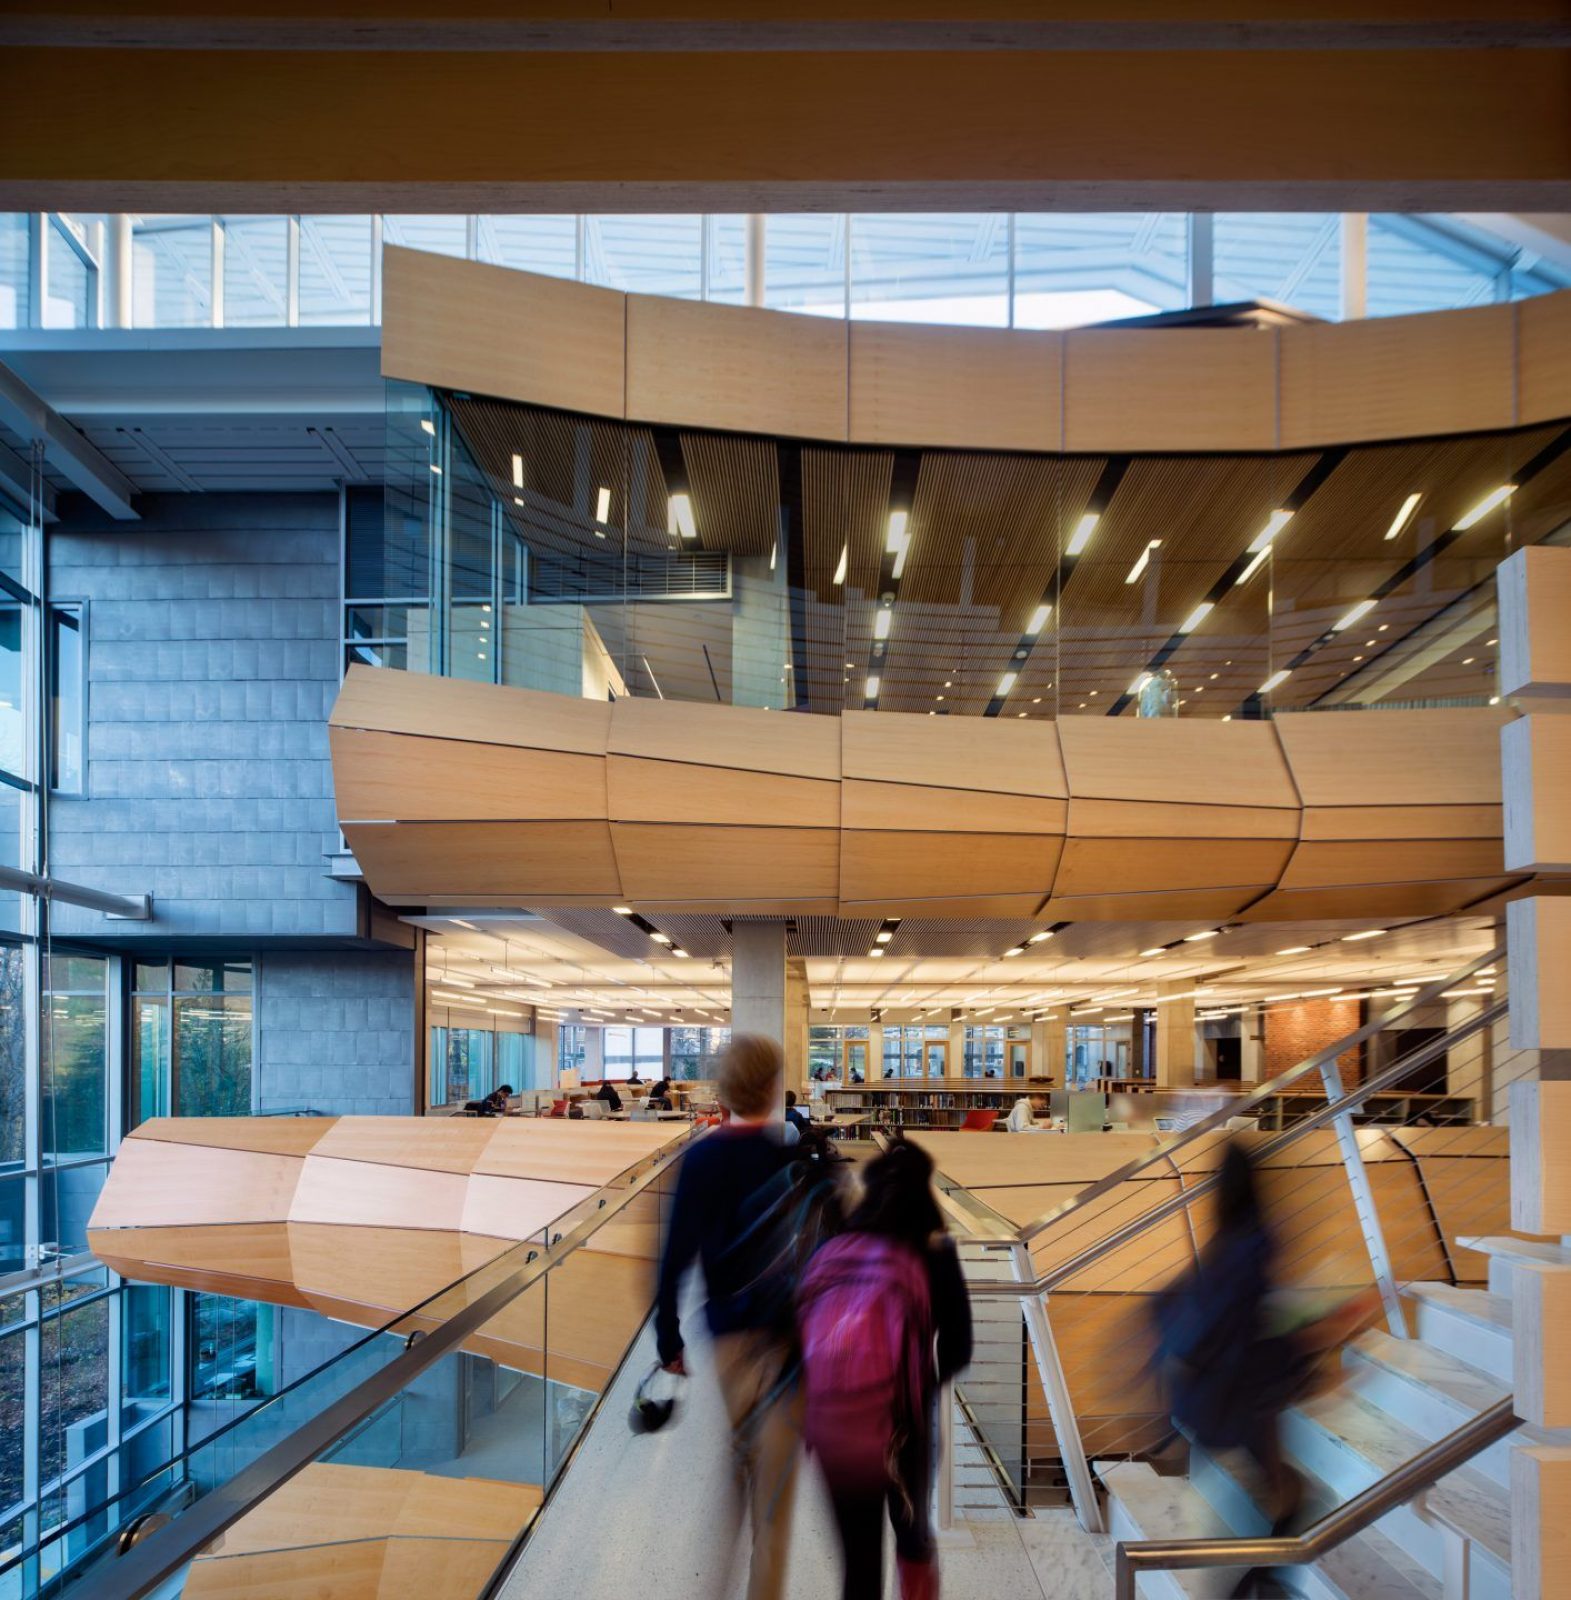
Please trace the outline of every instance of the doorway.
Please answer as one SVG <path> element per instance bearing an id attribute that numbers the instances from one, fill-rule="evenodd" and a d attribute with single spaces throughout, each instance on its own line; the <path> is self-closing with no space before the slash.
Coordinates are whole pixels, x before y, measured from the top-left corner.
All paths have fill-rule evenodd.
<path id="1" fill-rule="evenodd" d="M 1006 1077 L 1012 1080 L 1024 1080 L 1029 1076 L 1030 1064 L 1030 1044 L 1028 1040 L 1006 1040 L 1005 1047 Z"/>
<path id="2" fill-rule="evenodd" d="M 869 1042 L 865 1040 L 846 1039 L 843 1045 L 843 1069 L 842 1081 L 847 1084 L 866 1082 L 869 1053 Z"/>
<path id="3" fill-rule="evenodd" d="M 924 1067 L 926 1078 L 947 1078 L 948 1040 L 928 1040 L 924 1046 Z"/>

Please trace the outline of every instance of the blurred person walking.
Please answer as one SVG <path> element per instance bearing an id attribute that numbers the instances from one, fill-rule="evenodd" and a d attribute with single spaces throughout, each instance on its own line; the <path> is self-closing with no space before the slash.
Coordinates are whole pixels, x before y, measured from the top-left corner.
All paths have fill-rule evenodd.
<path id="1" fill-rule="evenodd" d="M 840 1235 L 821 1247 L 807 1267 L 797 1299 L 804 1386 L 804 1438 L 825 1476 L 843 1552 L 843 1600 L 880 1600 L 885 1515 L 893 1528 L 902 1600 L 936 1600 L 939 1579 L 929 1511 L 939 1387 L 969 1362 L 972 1344 L 970 1306 L 959 1262 L 931 1187 L 932 1160 L 919 1148 L 899 1140 L 863 1170 L 863 1196 Z"/>
<path id="2" fill-rule="evenodd" d="M 835 1217 L 834 1185 L 822 1163 L 787 1149 L 781 1112 L 783 1057 L 779 1046 L 770 1038 L 735 1034 L 718 1062 L 715 1091 L 729 1118 L 686 1153 L 673 1201 L 667 1245 L 659 1272 L 655 1325 L 659 1360 L 668 1372 L 687 1372 L 677 1297 L 683 1273 L 696 1256 L 703 1267 L 716 1370 L 730 1426 L 737 1490 L 749 1513 L 753 1539 L 746 1600 L 778 1600 L 783 1595 L 800 1443 L 800 1398 L 792 1310 L 800 1265 Z"/>

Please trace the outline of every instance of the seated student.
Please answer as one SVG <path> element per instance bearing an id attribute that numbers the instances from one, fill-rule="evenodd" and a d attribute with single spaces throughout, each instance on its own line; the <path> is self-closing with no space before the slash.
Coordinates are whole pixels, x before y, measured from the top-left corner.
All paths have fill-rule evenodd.
<path id="1" fill-rule="evenodd" d="M 481 1116 L 500 1116 L 506 1114 L 508 1101 L 513 1092 L 512 1085 L 502 1084 L 483 1099 L 466 1102 L 465 1111 Z"/>
<path id="2" fill-rule="evenodd" d="M 621 1098 L 609 1080 L 605 1080 L 591 1098 L 595 1100 L 605 1102 L 611 1112 L 620 1112 L 622 1108 Z"/>
<path id="3" fill-rule="evenodd" d="M 800 1132 L 808 1132 L 811 1126 L 811 1118 L 809 1113 L 798 1106 L 796 1092 L 788 1089 L 785 1094 L 785 1117 L 787 1122 L 796 1126 Z"/>
<path id="4" fill-rule="evenodd" d="M 651 1086 L 645 1103 L 652 1108 L 661 1109 L 671 1109 L 671 1086 L 669 1080 L 662 1077 Z"/>

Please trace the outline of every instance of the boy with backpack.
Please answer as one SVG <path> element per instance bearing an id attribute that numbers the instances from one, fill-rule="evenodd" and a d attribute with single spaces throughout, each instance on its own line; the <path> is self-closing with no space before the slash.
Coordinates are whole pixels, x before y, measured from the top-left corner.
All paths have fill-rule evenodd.
<path id="1" fill-rule="evenodd" d="M 957 1255 L 931 1188 L 932 1160 L 916 1146 L 899 1141 L 863 1169 L 863 1197 L 839 1235 L 820 1247 L 806 1268 L 798 1295 L 798 1324 L 803 1376 L 803 1439 L 824 1473 L 842 1546 L 845 1600 L 873 1600 L 882 1595 L 883 1522 L 886 1510 L 894 1532 L 902 1600 L 937 1600 L 937 1571 L 929 1512 L 938 1387 L 969 1363 L 972 1341 L 970 1306 Z"/>

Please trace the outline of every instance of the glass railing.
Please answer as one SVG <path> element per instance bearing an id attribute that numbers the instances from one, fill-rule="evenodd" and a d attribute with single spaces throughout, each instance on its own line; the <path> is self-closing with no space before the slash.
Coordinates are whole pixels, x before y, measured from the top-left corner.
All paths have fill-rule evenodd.
<path id="1" fill-rule="evenodd" d="M 1472 438 L 1266 455 L 1109 457 L 865 448 L 646 426 L 394 383 L 388 387 L 386 486 L 349 495 L 344 660 L 600 699 L 636 697 L 828 713 L 867 709 L 1022 720 L 1111 714 L 1249 720 L 1309 709 L 1488 704 L 1497 695 L 1494 570 L 1518 545 L 1559 537 L 1571 521 L 1570 430 L 1559 424 Z"/>
<path id="2" fill-rule="evenodd" d="M 322 1546 L 395 1545 L 398 1559 L 423 1560 L 430 1538 L 443 1540 L 444 1593 L 477 1592 L 511 1551 L 548 1495 L 648 1312 L 676 1164 L 688 1136 L 633 1166 L 548 1225 L 264 1399 L 183 1452 L 144 1464 L 117 1492 L 78 1516 L 62 1515 L 45 1539 L 0 1561 L 0 1597 L 17 1600 L 48 1594 L 137 1595 L 153 1591 L 190 1563 L 251 1561 L 252 1568 L 226 1567 L 226 1578 L 286 1586 Z"/>

